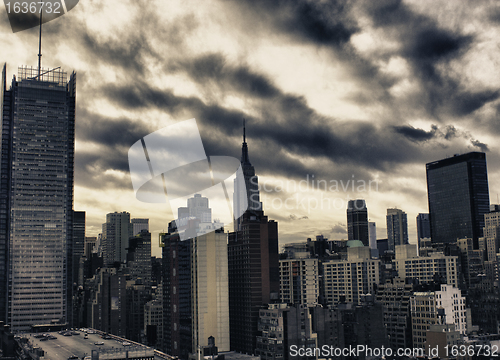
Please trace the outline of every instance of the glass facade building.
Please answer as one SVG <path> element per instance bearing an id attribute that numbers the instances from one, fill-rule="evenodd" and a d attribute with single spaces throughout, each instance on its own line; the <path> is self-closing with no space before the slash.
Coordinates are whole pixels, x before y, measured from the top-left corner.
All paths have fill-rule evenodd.
<path id="1" fill-rule="evenodd" d="M 360 240 L 364 246 L 369 246 L 368 214 L 366 205 L 365 200 L 361 199 L 353 200 L 348 201 L 347 216 L 348 240 Z"/>
<path id="2" fill-rule="evenodd" d="M 489 212 L 489 197 L 487 171 L 485 153 L 479 152 L 473 152 L 460 155 L 426 164 L 429 212 L 431 237 L 433 243 L 456 243 L 458 238 L 472 238 L 474 242 L 474 247 L 477 248 L 478 238 L 482 236 L 482 230 L 484 226 L 484 214 Z"/>
<path id="3" fill-rule="evenodd" d="M 58 69 L 48 70 L 24 67 L 19 68 L 19 78 L 14 77 L 10 90 L 6 90 L 5 65 L 2 74 L 2 113 L 0 213 L 0 256 L 2 264 L 0 279 L 2 299 L 0 320 L 6 320 L 13 330 L 29 330 L 31 325 L 58 322 L 71 324 L 72 266 L 74 142 L 76 75 L 72 74 L 68 83 L 66 73 Z"/>

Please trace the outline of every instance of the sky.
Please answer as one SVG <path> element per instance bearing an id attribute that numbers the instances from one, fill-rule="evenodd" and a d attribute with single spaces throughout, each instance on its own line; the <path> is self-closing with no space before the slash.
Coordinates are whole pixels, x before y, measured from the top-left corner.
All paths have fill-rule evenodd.
<path id="1" fill-rule="evenodd" d="M 259 177 L 264 212 L 278 223 L 280 243 L 297 242 L 321 234 L 330 239 L 347 239 L 346 210 L 348 199 L 365 198 L 370 220 L 377 223 L 377 238 L 386 238 L 386 209 L 398 207 L 407 213 L 410 243 L 416 243 L 416 215 L 428 211 L 425 163 L 472 151 L 486 152 L 491 203 L 498 203 L 500 164 L 500 90 L 500 3 L 493 1 L 411 1 L 241 0 L 165 1 L 83 0 L 65 15 L 43 25 L 42 66 L 77 72 L 77 95 L 74 209 L 87 211 L 86 236 L 97 236 L 108 212 L 128 211 L 132 218 L 149 218 L 153 241 L 153 255 L 161 256 L 155 240 L 174 217 L 168 205 L 141 202 L 134 196 L 127 154 L 131 146 L 149 133 L 195 117 L 207 156 L 241 157 L 242 121 L 244 117 L 250 159 Z M 20 65 L 37 66 L 38 28 L 12 33 L 5 10 L 0 11 L 0 61 L 7 64 L 8 84 Z"/>

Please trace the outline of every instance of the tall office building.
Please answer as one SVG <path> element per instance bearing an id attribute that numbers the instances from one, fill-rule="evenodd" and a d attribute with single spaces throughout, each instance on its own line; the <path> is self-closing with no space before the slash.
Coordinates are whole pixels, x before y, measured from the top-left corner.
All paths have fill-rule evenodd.
<path id="1" fill-rule="evenodd" d="M 86 215 L 85 211 L 74 211 L 73 214 L 73 257 L 78 258 L 84 256 L 85 230 L 86 220 L 85 215 Z"/>
<path id="2" fill-rule="evenodd" d="M 61 70 L 41 70 L 41 76 L 37 68 L 20 67 L 18 77 L 13 78 L 10 89 L 6 91 L 6 65 L 2 72 L 0 119 L 2 123 L 0 185 L 0 283 L 0 320 L 6 320 L 13 330 L 28 330 L 33 324 L 47 324 L 54 320 L 71 323 L 72 276 L 73 200 L 74 139 L 76 77 L 74 72 L 67 82 L 67 74 Z"/>
<path id="3" fill-rule="evenodd" d="M 249 354 L 254 353 L 258 331 L 259 309 L 272 301 L 278 301 L 280 284 L 279 273 L 278 240 L 277 223 L 267 218 L 264 214 L 259 198 L 257 179 L 254 168 L 249 161 L 246 140 L 244 135 L 241 161 L 247 189 L 246 195 L 238 185 L 242 183 L 235 180 L 235 191 L 234 195 L 235 209 L 240 209 L 239 204 L 248 202 L 249 208 L 239 219 L 235 219 L 235 232 L 229 234 L 228 245 L 229 310 L 230 320 L 230 333 L 231 349 Z"/>
<path id="4" fill-rule="evenodd" d="M 478 247 L 478 238 L 482 236 L 484 224 L 484 214 L 489 213 L 489 197 L 487 171 L 485 154 L 480 152 L 473 152 L 460 155 L 426 164 L 429 212 L 430 221 L 431 237 L 433 243 L 455 243 L 460 238 L 473 238 L 474 248 Z"/>
<path id="5" fill-rule="evenodd" d="M 369 246 L 368 216 L 365 200 L 361 199 L 351 200 L 348 202 L 347 215 L 348 240 L 360 240 L 364 246 Z"/>
<path id="6" fill-rule="evenodd" d="M 103 252 L 103 256 L 104 264 L 109 266 L 116 262 L 122 262 L 126 261 L 127 249 L 129 246 L 129 239 L 132 235 L 133 230 L 133 226 L 130 221 L 130 213 L 126 212 L 114 212 L 106 215 L 106 222 L 102 226 L 102 235 L 101 244 Z"/>
<path id="7" fill-rule="evenodd" d="M 131 221 L 133 228 L 133 232 L 132 236 L 134 236 L 140 234 L 142 230 L 150 231 L 149 230 L 149 219 L 145 219 L 135 218 L 133 219 L 131 219 Z"/>
<path id="8" fill-rule="evenodd" d="M 267 218 L 262 211 L 248 211 L 243 215 L 241 223 L 242 230 L 237 232 L 229 233 L 228 248 L 229 305 L 230 317 L 230 331 L 231 349 L 249 354 L 254 352 L 258 330 L 259 309 L 264 305 L 278 300 L 280 284 L 279 275 L 278 238 L 277 223 Z"/>
<path id="9" fill-rule="evenodd" d="M 408 244 L 408 237 L 407 214 L 399 209 L 387 209 L 387 230 L 388 244 L 389 250 L 395 251 L 395 246 Z"/>
<path id="10" fill-rule="evenodd" d="M 239 214 L 244 209 L 253 210 L 257 211 L 262 210 L 262 204 L 260 201 L 260 197 L 258 181 L 258 177 L 255 173 L 255 169 L 249 161 L 248 146 L 246 142 L 246 133 L 245 124 L 243 124 L 243 138 L 242 149 L 241 164 L 244 180 L 237 178 L 234 181 L 234 187 L 233 202 L 234 214 Z M 242 217 L 234 219 L 234 231 L 241 231 L 241 225 Z"/>

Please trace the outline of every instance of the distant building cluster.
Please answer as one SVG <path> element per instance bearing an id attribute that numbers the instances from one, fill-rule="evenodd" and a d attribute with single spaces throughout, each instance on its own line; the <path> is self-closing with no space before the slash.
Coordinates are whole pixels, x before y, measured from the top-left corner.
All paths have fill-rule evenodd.
<path id="1" fill-rule="evenodd" d="M 244 215 L 234 221 L 231 232 L 213 219 L 209 201 L 202 193 L 194 194 L 178 211 L 176 220 L 169 223 L 167 232 L 160 234 L 161 259 L 151 256 L 151 236 L 148 219 L 134 218 L 127 211 L 106 214 L 100 235 L 90 237 L 85 234 L 86 212 L 73 210 L 73 191 L 76 75 L 72 74 L 68 80 L 62 70 L 48 70 L 50 76 L 24 67 L 7 91 L 4 65 L 2 76 L 2 126 L 0 176 L 0 339 L 11 339 L 8 334 L 31 331 L 56 325 L 62 328 L 93 328 L 151 346 L 181 360 L 205 358 L 222 359 L 233 350 L 246 359 L 259 357 L 263 360 L 318 359 L 314 350 L 324 346 L 341 349 L 363 345 L 373 348 L 416 348 L 426 352 L 432 347 L 495 344 L 500 340 L 500 250 L 500 205 L 490 205 L 485 153 L 473 152 L 426 164 L 429 212 L 417 215 L 417 244 L 409 244 L 407 214 L 401 209 L 389 208 L 386 214 L 387 237 L 377 240 L 376 224 L 369 219 L 366 200 L 349 200 L 347 211 L 347 240 L 330 240 L 321 235 L 296 243 L 285 244 L 279 252 L 278 223 L 268 218 L 260 201 L 257 175 L 250 161 L 245 134 L 243 140 L 241 163 L 244 181 L 235 181 L 234 206 L 250 205 Z"/>

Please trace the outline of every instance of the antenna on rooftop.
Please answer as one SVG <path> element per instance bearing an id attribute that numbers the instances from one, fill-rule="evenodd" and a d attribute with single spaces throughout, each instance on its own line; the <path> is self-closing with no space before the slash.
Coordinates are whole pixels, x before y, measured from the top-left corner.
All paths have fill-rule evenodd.
<path id="1" fill-rule="evenodd" d="M 42 58 L 41 50 L 42 32 L 42 15 L 43 11 L 40 11 L 40 15 L 39 34 L 39 44 L 38 63 L 38 81 L 40 81 L 41 65 L 41 56 Z"/>
<path id="2" fill-rule="evenodd" d="M 245 124 L 245 120 L 243 117 L 243 141 L 245 144 L 246 140 L 246 133 Z"/>

